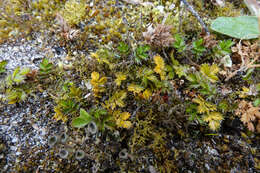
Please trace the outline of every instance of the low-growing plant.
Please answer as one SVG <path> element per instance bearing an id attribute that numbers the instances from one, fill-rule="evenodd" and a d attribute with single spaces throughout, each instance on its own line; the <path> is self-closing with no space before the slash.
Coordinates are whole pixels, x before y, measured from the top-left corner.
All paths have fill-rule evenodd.
<path id="1" fill-rule="evenodd" d="M 192 51 L 196 56 L 196 58 L 199 58 L 206 50 L 204 46 L 203 45 L 203 39 L 201 38 L 202 39 L 197 40 L 192 43 L 193 47 L 192 46 Z"/>
<path id="2" fill-rule="evenodd" d="M 97 60 L 98 63 L 101 64 L 107 64 L 109 67 L 109 69 L 113 69 L 114 68 L 114 64 L 113 63 L 115 60 L 115 54 L 108 49 L 106 48 L 102 48 L 98 49 L 95 53 L 91 53 L 91 57 L 92 57 Z"/>
<path id="3" fill-rule="evenodd" d="M 146 45 L 142 45 L 144 46 L 138 46 L 135 51 L 135 59 L 137 63 L 141 63 L 143 60 L 147 60 L 147 59 L 149 55 L 148 54 L 149 49 L 150 51 L 150 46 Z"/>
<path id="4" fill-rule="evenodd" d="M 6 91 L 6 95 L 8 103 L 9 104 L 14 104 L 22 101 L 26 101 L 25 100 L 27 97 L 27 93 L 22 89 L 17 88 L 13 88 L 11 89 L 7 89 Z"/>
<path id="5" fill-rule="evenodd" d="M 80 1 L 74 0 L 70 0 L 66 2 L 64 7 L 65 7 L 63 11 L 62 10 L 62 14 L 66 21 L 71 25 L 77 25 L 82 19 L 85 16 L 86 12 L 86 4 L 85 0 L 78 0 Z"/>
<path id="6" fill-rule="evenodd" d="M 122 81 L 126 80 L 127 79 L 127 75 L 121 72 L 119 72 L 115 74 L 116 77 L 115 82 L 117 86 L 120 86 Z"/>
<path id="7" fill-rule="evenodd" d="M 129 52 L 129 48 L 128 44 L 127 44 L 124 42 L 120 42 L 117 48 L 122 55 L 127 55 Z"/>
<path id="8" fill-rule="evenodd" d="M 114 111 L 113 114 L 114 119 L 115 117 L 117 127 L 122 128 L 120 127 L 125 128 L 130 128 L 132 125 L 131 121 L 127 120 L 130 118 L 131 114 L 128 112 L 123 112 L 116 110 L 118 111 Z"/>
<path id="9" fill-rule="evenodd" d="M 10 87 L 13 85 L 17 84 L 21 84 L 21 83 L 25 82 L 26 77 L 26 73 L 27 75 L 30 71 L 30 69 L 29 68 L 25 68 L 21 69 L 22 68 L 18 67 L 13 71 L 13 73 L 7 76 L 6 79 L 7 86 Z"/>
<path id="10" fill-rule="evenodd" d="M 184 40 L 179 34 L 175 34 L 174 36 L 174 40 L 173 47 L 177 49 L 177 52 L 181 53 L 187 48 Z"/>
<path id="11" fill-rule="evenodd" d="M 189 116 L 188 120 L 191 121 L 198 121 L 201 126 L 204 122 L 201 117 L 201 116 L 198 115 L 197 109 L 197 105 L 195 104 L 191 104 L 186 108 L 186 112 Z"/>
<path id="12" fill-rule="evenodd" d="M 205 122 L 207 122 L 211 130 L 216 131 L 218 129 L 219 129 L 221 121 L 223 120 L 223 117 L 221 113 L 217 112 L 217 107 L 213 104 L 204 100 L 201 96 L 197 96 L 199 97 L 193 99 L 193 102 L 198 104 L 197 108 L 197 112 L 200 114 L 202 114 L 202 120 Z"/>
<path id="13" fill-rule="evenodd" d="M 99 108 L 95 108 L 90 110 L 89 113 L 85 111 L 85 110 L 81 108 L 80 111 L 80 116 L 74 119 L 73 120 L 71 125 L 74 127 L 78 128 L 82 128 L 84 127 L 92 121 L 95 122 L 99 130 L 104 131 L 106 127 L 107 128 L 111 128 L 114 126 L 112 120 L 112 116 L 104 109 Z"/>
<path id="14" fill-rule="evenodd" d="M 5 68 L 8 62 L 9 61 L 4 60 L 2 61 L 0 61 L 0 74 L 5 72 L 7 70 Z"/>
<path id="15" fill-rule="evenodd" d="M 107 79 L 106 77 L 100 77 L 100 74 L 97 72 L 92 72 L 91 75 L 91 79 L 90 84 L 91 82 L 93 92 L 95 97 L 100 97 L 100 93 L 104 92 L 105 90 L 104 84 L 106 83 Z"/>
<path id="16" fill-rule="evenodd" d="M 165 63 L 162 57 L 158 55 L 157 56 L 153 56 L 155 57 L 153 58 L 156 65 L 156 66 L 153 70 L 160 75 L 161 80 L 165 80 L 166 76 L 166 70 L 167 70 L 165 66 Z"/>
<path id="17" fill-rule="evenodd" d="M 194 88 L 199 89 L 199 92 L 204 95 L 208 95 L 210 99 L 211 98 L 217 93 L 217 91 L 216 86 L 214 85 L 218 80 L 217 74 L 219 70 L 218 66 L 214 64 L 211 66 L 210 66 L 207 64 L 202 64 L 200 70 L 200 72 L 191 73 L 186 76 L 186 79 L 190 81 L 191 83 L 190 88 Z"/>
<path id="18" fill-rule="evenodd" d="M 48 74 L 51 74 L 53 70 L 53 64 L 49 62 L 50 61 L 46 58 L 44 58 L 40 64 L 39 69 L 39 74 L 41 78 L 46 78 L 50 75 Z"/>
<path id="19" fill-rule="evenodd" d="M 213 48 L 214 55 L 220 58 L 224 56 L 232 54 L 231 53 L 231 48 L 234 44 L 235 43 L 231 40 L 223 40 L 219 42 L 217 46 Z"/>
<path id="20" fill-rule="evenodd" d="M 110 100 L 105 101 L 105 105 L 104 106 L 105 108 L 114 110 L 117 106 L 122 108 L 123 106 L 124 108 L 125 104 L 123 100 L 127 97 L 127 92 L 122 90 L 120 91 L 118 91 L 113 94 L 109 99 Z"/>
<path id="21" fill-rule="evenodd" d="M 82 99 L 82 92 L 80 88 L 75 87 L 75 85 L 71 82 L 65 82 L 62 86 L 62 90 L 59 94 L 58 92 L 58 96 L 55 96 L 54 99 L 57 105 L 56 105 L 54 109 L 55 115 L 52 117 L 58 121 L 61 120 L 64 122 L 66 122 L 68 118 L 69 115 L 74 115 L 78 110 L 80 106 L 80 103 Z"/>

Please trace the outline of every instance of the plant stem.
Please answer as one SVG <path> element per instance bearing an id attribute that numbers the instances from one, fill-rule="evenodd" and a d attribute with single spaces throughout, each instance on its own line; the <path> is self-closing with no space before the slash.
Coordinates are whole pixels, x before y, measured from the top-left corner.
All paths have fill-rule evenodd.
<path id="1" fill-rule="evenodd" d="M 190 12 L 195 16 L 201 25 L 204 30 L 205 28 L 205 30 L 207 34 L 207 35 L 211 35 L 210 34 L 209 30 L 199 15 L 189 3 L 185 0 L 181 0 L 187 7 Z"/>

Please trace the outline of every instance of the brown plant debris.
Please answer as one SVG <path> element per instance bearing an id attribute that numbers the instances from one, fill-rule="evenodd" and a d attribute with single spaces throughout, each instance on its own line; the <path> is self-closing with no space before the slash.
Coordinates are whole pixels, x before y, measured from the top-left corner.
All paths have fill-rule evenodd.
<path id="1" fill-rule="evenodd" d="M 64 18 L 58 13 L 56 15 L 56 19 L 57 23 L 59 26 L 58 32 L 60 32 L 63 37 L 67 40 L 72 40 L 78 36 L 79 34 L 79 30 L 72 29 L 68 24 Z"/>
<path id="2" fill-rule="evenodd" d="M 214 35 L 206 35 L 204 36 L 203 37 L 203 43 L 205 47 L 211 49 L 216 46 L 217 46 L 218 42 L 216 39 L 216 36 Z"/>
<path id="3" fill-rule="evenodd" d="M 144 32 L 143 35 L 146 42 L 150 45 L 154 47 L 168 47 L 172 44 L 174 40 L 171 33 L 172 26 L 165 25 L 161 24 L 158 24 L 156 28 L 148 27 L 148 28 L 147 32 Z"/>
<path id="4" fill-rule="evenodd" d="M 260 64 L 257 64 L 258 61 L 259 63 L 260 57 L 260 47 L 259 47 L 257 42 L 256 42 L 252 44 L 248 41 L 243 41 L 242 44 L 240 39 L 239 43 L 235 44 L 237 45 L 231 48 L 231 49 L 233 53 L 232 59 L 239 59 L 240 63 L 239 69 L 236 70 L 229 74 L 225 81 L 227 81 L 237 74 L 238 72 L 242 71 L 246 71 L 251 68 L 255 68 L 260 67 Z"/>
<path id="5" fill-rule="evenodd" d="M 242 121 L 244 125 L 246 125 L 249 130 L 251 131 L 255 131 L 255 128 L 253 122 L 256 121 L 257 121 L 257 125 L 256 128 L 258 133 L 260 133 L 260 114 L 259 107 L 254 107 L 251 102 L 247 102 L 244 100 L 243 100 L 239 103 L 238 108 L 235 113 L 235 114 L 240 116 L 240 120 Z"/>

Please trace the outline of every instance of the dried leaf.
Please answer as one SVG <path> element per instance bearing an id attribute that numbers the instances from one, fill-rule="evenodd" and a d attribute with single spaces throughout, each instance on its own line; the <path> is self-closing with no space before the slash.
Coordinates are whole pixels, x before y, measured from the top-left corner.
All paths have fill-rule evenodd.
<path id="1" fill-rule="evenodd" d="M 235 114 L 240 116 L 240 120 L 244 123 L 243 124 L 247 126 L 247 127 L 250 131 L 254 131 L 255 129 L 253 125 L 253 123 L 257 118 L 259 123 L 260 117 L 260 112 L 259 107 L 254 107 L 251 102 L 247 102 L 244 100 L 243 100 L 239 103 L 238 108 L 235 113 Z"/>

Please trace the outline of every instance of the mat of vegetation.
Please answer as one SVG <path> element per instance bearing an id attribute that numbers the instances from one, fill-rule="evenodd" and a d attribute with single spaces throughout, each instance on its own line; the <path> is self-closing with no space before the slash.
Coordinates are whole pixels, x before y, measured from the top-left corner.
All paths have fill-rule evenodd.
<path id="1" fill-rule="evenodd" d="M 260 7 L 255 0 L 233 1 L 152 0 L 148 1 L 134 0 L 1 0 L 0 4 L 0 168 L 1 172 L 153 172 L 258 172 L 260 168 L 260 47 L 259 41 L 260 25 L 260 15 L 254 10 Z"/>

